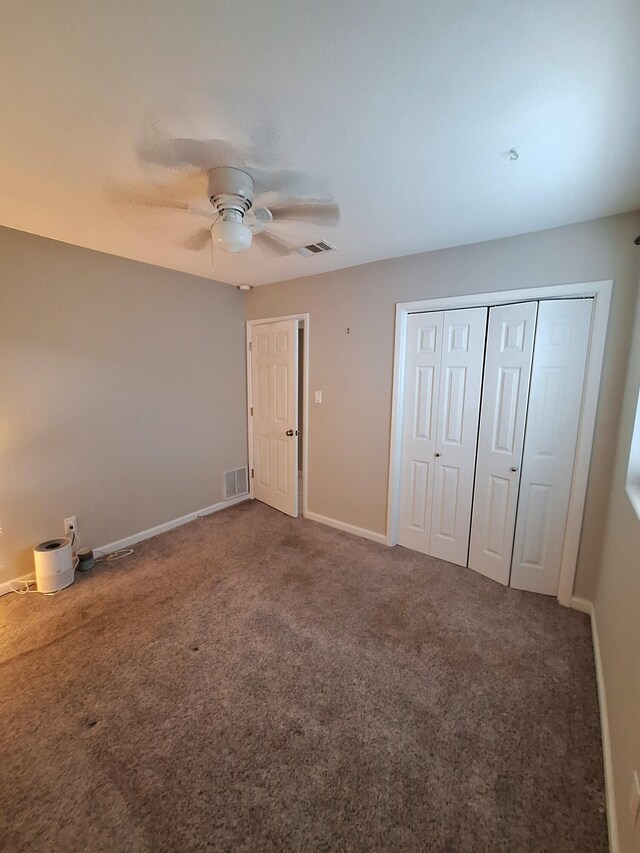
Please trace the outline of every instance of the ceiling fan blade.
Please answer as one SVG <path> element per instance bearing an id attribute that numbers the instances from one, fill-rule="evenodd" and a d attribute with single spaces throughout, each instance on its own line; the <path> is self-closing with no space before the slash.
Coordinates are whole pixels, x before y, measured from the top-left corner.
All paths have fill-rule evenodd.
<path id="1" fill-rule="evenodd" d="M 269 209 L 265 207 L 256 207 L 249 210 L 245 216 L 244 222 L 250 229 L 254 235 L 261 233 L 273 222 L 273 217 Z"/>
<path id="2" fill-rule="evenodd" d="M 206 248 L 211 242 L 211 231 L 203 227 L 182 243 L 183 247 L 191 251 L 200 251 Z"/>
<path id="3" fill-rule="evenodd" d="M 194 168 L 205 172 L 217 166 L 232 166 L 241 167 L 251 160 L 253 152 L 225 140 L 213 139 L 169 138 L 146 139 L 138 147 L 138 156 L 145 162 L 173 169 Z"/>
<path id="4" fill-rule="evenodd" d="M 250 166 L 247 170 L 253 176 L 256 196 L 263 193 L 275 194 L 282 197 L 299 197 L 308 200 L 313 200 L 319 198 L 325 199 L 330 197 L 328 189 L 324 183 L 303 172 L 294 170 L 266 171 Z"/>
<path id="5" fill-rule="evenodd" d="M 140 191 L 136 188 L 120 187 L 112 187 L 107 189 L 107 196 L 109 200 L 117 204 L 151 209 L 158 208 L 188 210 L 189 206 L 186 202 L 182 202 L 160 195 L 148 195 Z"/>
<path id="6" fill-rule="evenodd" d="M 264 230 L 254 236 L 253 242 L 261 247 L 266 249 L 275 255 L 281 256 L 285 256 L 290 254 L 294 251 L 293 247 L 288 244 L 275 235 L 271 230 Z"/>
<path id="7" fill-rule="evenodd" d="M 287 220 L 296 220 L 321 225 L 334 226 L 339 222 L 340 216 L 339 209 L 335 202 L 328 200 L 291 200 L 280 204 L 272 204 L 270 208 L 274 221 Z"/>

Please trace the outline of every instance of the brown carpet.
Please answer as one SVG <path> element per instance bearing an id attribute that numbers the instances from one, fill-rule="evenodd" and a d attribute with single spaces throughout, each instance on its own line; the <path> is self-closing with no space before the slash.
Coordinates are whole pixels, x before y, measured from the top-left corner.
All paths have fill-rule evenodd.
<path id="1" fill-rule="evenodd" d="M 588 618 L 547 598 L 507 589 L 466 570 L 397 548 L 391 549 L 301 519 L 295 521 L 256 502 L 243 504 L 140 544 L 131 558 L 95 568 L 58 596 L 5 596 L 0 602 L 0 730 L 2 849 L 14 851 L 511 851 L 603 851 L 607 849 L 598 707 Z"/>

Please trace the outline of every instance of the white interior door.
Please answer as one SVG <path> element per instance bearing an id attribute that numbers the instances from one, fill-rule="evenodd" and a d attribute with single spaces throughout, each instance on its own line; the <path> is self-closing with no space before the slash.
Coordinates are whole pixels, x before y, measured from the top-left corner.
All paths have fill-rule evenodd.
<path id="1" fill-rule="evenodd" d="M 519 498 L 510 585 L 517 588 L 552 595 L 557 593 L 580 415 L 591 321 L 592 299 L 542 301 L 539 306 Z"/>
<path id="2" fill-rule="evenodd" d="M 286 320 L 252 326 L 251 345 L 253 482 L 254 497 L 293 517 L 298 516 L 298 486 L 297 463 L 298 425 L 298 320 Z"/>
<path id="3" fill-rule="evenodd" d="M 463 566 L 467 565 L 477 442 L 487 311 L 486 307 L 444 311 L 436 445 L 431 523 L 430 554 Z"/>
<path id="4" fill-rule="evenodd" d="M 507 586 L 510 573 L 531 369 L 538 302 L 530 302 L 492 307 L 489 316 L 485 362 L 469 557 L 469 567 Z"/>
<path id="5" fill-rule="evenodd" d="M 402 435 L 401 484 L 398 543 L 426 554 L 430 554 L 431 516 L 436 445 L 437 411 L 439 391 L 442 344 L 443 312 L 435 312 L 409 315 L 407 322 L 404 381 L 404 409 Z"/>

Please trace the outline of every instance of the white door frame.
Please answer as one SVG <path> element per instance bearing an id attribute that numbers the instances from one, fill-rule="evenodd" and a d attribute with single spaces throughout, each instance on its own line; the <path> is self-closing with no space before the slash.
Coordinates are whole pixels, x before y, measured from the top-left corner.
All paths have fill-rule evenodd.
<path id="1" fill-rule="evenodd" d="M 594 301 L 580 424 L 577 440 L 576 453 L 557 598 L 562 605 L 570 606 L 572 597 L 593 439 L 613 282 L 613 280 L 593 282 L 543 286 L 523 289 L 437 298 L 396 304 L 392 412 L 389 471 L 387 527 L 387 545 L 397 545 L 400 489 L 402 419 L 407 317 L 412 313 L 498 305 L 508 303 L 547 299 L 593 297 Z"/>
<path id="2" fill-rule="evenodd" d="M 252 388 L 251 354 L 250 345 L 252 328 L 259 325 L 287 320 L 298 320 L 300 328 L 304 329 L 303 342 L 303 418 L 302 441 L 302 465 L 303 485 L 302 506 L 299 510 L 299 515 L 307 517 L 308 497 L 308 463 L 309 429 L 309 329 L 310 322 L 308 313 L 258 319 L 246 321 L 246 357 L 247 379 L 247 414 L 248 436 L 248 465 L 249 497 L 254 500 L 254 486 L 251 471 L 253 467 L 253 436 L 251 410 Z"/>

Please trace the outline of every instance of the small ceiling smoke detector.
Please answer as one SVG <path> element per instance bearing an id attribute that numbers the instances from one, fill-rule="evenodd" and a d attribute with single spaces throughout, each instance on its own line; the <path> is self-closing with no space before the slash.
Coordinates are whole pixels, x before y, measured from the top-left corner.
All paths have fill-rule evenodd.
<path id="1" fill-rule="evenodd" d="M 316 243 L 310 244 L 300 247 L 296 250 L 300 255 L 307 256 L 336 250 L 336 247 L 323 240 Z"/>
<path id="2" fill-rule="evenodd" d="M 252 286 L 248 284 L 242 284 L 237 286 L 237 289 L 241 291 L 250 291 L 252 288 Z"/>

